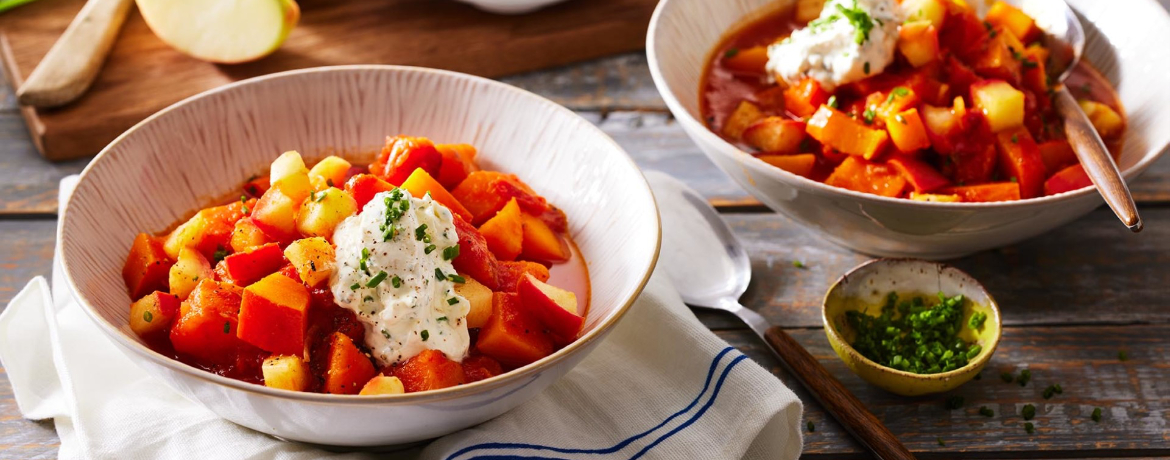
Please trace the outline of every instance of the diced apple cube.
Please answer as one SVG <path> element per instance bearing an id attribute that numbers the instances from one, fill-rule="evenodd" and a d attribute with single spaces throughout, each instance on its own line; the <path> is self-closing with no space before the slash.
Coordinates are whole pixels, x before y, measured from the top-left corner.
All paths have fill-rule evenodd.
<path id="1" fill-rule="evenodd" d="M 274 187 L 265 192 L 257 203 L 251 215 L 254 224 L 266 235 L 274 241 L 286 243 L 295 240 L 299 235 L 297 228 L 297 213 L 300 207 L 302 200 L 295 199 L 283 193 L 280 188 Z"/>
<path id="2" fill-rule="evenodd" d="M 307 172 L 312 190 L 319 191 L 324 190 L 331 187 L 342 188 L 346 181 L 348 171 L 352 167 L 351 163 L 337 156 L 330 156 L 320 161 Z"/>
<path id="3" fill-rule="evenodd" d="M 1100 136 L 1105 139 L 1114 139 L 1121 135 L 1124 127 L 1124 122 L 1119 114 L 1109 106 L 1099 102 L 1088 100 L 1080 100 L 1079 104 L 1081 108 L 1087 116 Z"/>
<path id="4" fill-rule="evenodd" d="M 377 375 L 371 379 L 364 385 L 359 393 L 361 395 L 380 395 L 405 394 L 405 389 L 403 384 L 399 377 L 382 375 Z"/>
<path id="5" fill-rule="evenodd" d="M 748 101 L 741 101 L 735 110 L 725 121 L 721 132 L 730 139 L 740 140 L 744 132 L 749 126 L 765 117 L 762 111 L 754 104 Z"/>
<path id="6" fill-rule="evenodd" d="M 308 175 L 309 171 L 299 153 L 295 151 L 287 151 L 281 155 L 271 164 L 270 173 L 270 183 L 273 188 L 280 188 L 284 194 L 298 201 L 304 199 L 312 190 Z"/>
<path id="7" fill-rule="evenodd" d="M 262 230 L 249 218 L 241 219 L 235 223 L 230 242 L 230 245 L 233 252 L 245 252 L 268 243 L 272 242 Z"/>
<path id="8" fill-rule="evenodd" d="M 576 296 L 573 292 L 555 287 L 527 275 L 520 281 L 518 289 L 519 299 L 524 308 L 531 312 L 538 322 L 548 329 L 559 344 L 566 344 L 575 340 L 583 325 L 585 319 L 577 314 L 578 309 Z"/>
<path id="9" fill-rule="evenodd" d="M 1004 27 L 1021 40 L 1030 41 L 1038 30 L 1033 19 L 1021 10 L 1001 0 L 994 3 L 989 9 L 986 15 L 986 21 L 992 25 L 998 27 Z"/>
<path id="10" fill-rule="evenodd" d="M 335 251 L 332 245 L 322 237 L 313 237 L 294 241 L 284 251 L 284 255 L 294 267 L 300 279 L 308 286 L 315 286 L 329 279 L 335 267 Z"/>
<path id="11" fill-rule="evenodd" d="M 309 293 L 303 284 L 279 273 L 274 273 L 250 285 L 244 289 L 240 308 L 237 335 L 240 339 L 266 351 L 279 354 L 299 355 L 305 352 L 305 335 L 309 302 Z"/>
<path id="12" fill-rule="evenodd" d="M 901 8 L 905 15 L 907 22 L 923 21 L 927 21 L 937 29 L 942 27 L 945 19 L 947 10 L 942 0 L 903 0 L 901 4 Z"/>
<path id="13" fill-rule="evenodd" d="M 156 343 L 167 338 L 172 324 L 179 314 L 180 302 L 178 297 L 164 292 L 155 291 L 131 304 L 129 323 L 130 329 L 145 341 L 152 343 Z"/>
<path id="14" fill-rule="evenodd" d="M 788 154 L 797 152 L 801 143 L 805 138 L 805 123 L 777 116 L 769 116 L 758 121 L 749 126 L 742 134 L 744 142 L 765 153 Z"/>
<path id="15" fill-rule="evenodd" d="M 915 67 L 921 67 L 935 60 L 939 54 L 939 46 L 937 30 L 930 22 L 924 20 L 905 24 L 901 27 L 897 44 L 898 49 L 911 65 Z"/>
<path id="16" fill-rule="evenodd" d="M 197 251 L 191 248 L 185 247 L 180 250 L 178 259 L 169 271 L 169 284 L 170 292 L 181 299 L 185 300 L 198 283 L 203 279 L 213 277 L 212 267 L 207 259 Z"/>
<path id="17" fill-rule="evenodd" d="M 1023 125 L 1025 98 L 1023 92 L 1016 89 L 1006 82 L 999 80 L 987 80 L 971 85 L 971 93 L 974 107 L 983 112 L 992 132 L 999 132 L 1018 127 Z"/>
<path id="18" fill-rule="evenodd" d="M 329 188 L 314 193 L 302 203 L 296 219 L 296 228 L 303 235 L 331 238 L 336 227 L 349 216 L 355 215 L 358 211 L 357 203 L 349 193 L 337 188 Z"/>
<path id="19" fill-rule="evenodd" d="M 477 281 L 473 278 L 465 278 L 466 282 L 455 285 L 455 293 L 468 301 L 470 308 L 466 318 L 467 328 L 482 328 L 487 322 L 492 313 L 493 295 L 492 290 Z"/>
<path id="20" fill-rule="evenodd" d="M 310 370 L 306 363 L 298 355 L 276 355 L 265 359 L 262 365 L 262 373 L 265 386 L 294 391 L 307 391 L 310 385 L 312 377 Z"/>

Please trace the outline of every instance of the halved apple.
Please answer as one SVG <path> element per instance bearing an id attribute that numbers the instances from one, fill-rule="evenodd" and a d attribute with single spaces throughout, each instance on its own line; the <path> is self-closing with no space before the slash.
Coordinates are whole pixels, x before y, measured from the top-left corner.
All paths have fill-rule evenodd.
<path id="1" fill-rule="evenodd" d="M 219 63 L 240 63 L 256 60 L 274 52 L 284 41 L 299 19 L 300 11 L 296 2 L 291 0 L 137 0 L 138 9 L 151 30 L 163 41 L 181 52 L 202 60 Z"/>
<path id="2" fill-rule="evenodd" d="M 521 304 L 543 325 L 550 330 L 558 343 L 565 344 L 573 341 L 583 326 L 584 318 L 577 314 L 577 299 L 573 292 L 555 287 L 543 282 L 527 273 L 518 284 L 518 293 Z"/>

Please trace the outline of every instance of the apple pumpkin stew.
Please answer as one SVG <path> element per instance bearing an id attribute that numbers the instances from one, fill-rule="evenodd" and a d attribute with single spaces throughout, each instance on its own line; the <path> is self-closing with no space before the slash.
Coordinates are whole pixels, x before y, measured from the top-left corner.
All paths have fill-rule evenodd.
<path id="1" fill-rule="evenodd" d="M 984 14 L 969 5 L 983 6 L 980 0 L 798 0 L 794 9 L 770 14 L 730 34 L 714 51 L 705 70 L 701 90 L 701 111 L 710 129 L 774 167 L 833 186 L 876 195 L 926 201 L 959 202 L 1009 201 L 1057 194 L 1091 185 L 1066 138 L 1052 101 L 1054 84 L 1046 73 L 1050 51 L 1042 45 L 1042 34 L 1032 18 L 1005 2 L 994 2 Z M 1065 82 L 1115 156 L 1119 153 L 1125 126 L 1124 113 L 1115 92 L 1104 78 L 1083 61 Z"/>
<path id="2" fill-rule="evenodd" d="M 195 367 L 240 380 L 296 391 L 375 395 L 434 390 L 482 380 L 541 359 L 575 340 L 582 328 L 589 295 L 588 273 L 568 234 L 566 216 L 514 175 L 478 169 L 475 149 L 468 145 L 437 145 L 423 138 L 393 137 L 369 167 L 356 167 L 333 155 L 308 168 L 297 152 L 285 152 L 272 163 L 269 176 L 248 180 L 232 202 L 200 211 L 165 235 L 137 234 L 122 272 L 132 300 L 128 325 L 153 349 Z"/>

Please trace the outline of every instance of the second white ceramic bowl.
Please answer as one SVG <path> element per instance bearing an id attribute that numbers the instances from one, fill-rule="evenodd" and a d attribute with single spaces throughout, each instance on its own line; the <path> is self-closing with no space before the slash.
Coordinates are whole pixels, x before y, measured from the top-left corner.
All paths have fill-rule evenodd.
<path id="1" fill-rule="evenodd" d="M 1104 202 L 1093 187 L 1048 197 L 1001 203 L 930 203 L 880 197 L 825 185 L 775 168 L 736 148 L 705 127 L 699 112 L 700 79 L 709 54 L 723 36 L 739 26 L 766 13 L 794 6 L 796 0 L 661 0 L 654 14 L 647 38 L 647 51 L 650 69 L 657 88 L 686 133 L 719 168 L 767 206 L 803 224 L 830 241 L 864 253 L 883 256 L 946 259 L 1017 242 L 1048 231 L 1079 218 Z M 1124 176 L 1131 181 L 1148 168 L 1170 144 L 1170 92 L 1166 88 L 1166 76 L 1170 74 L 1170 47 L 1149 45 L 1170 42 L 1170 16 L 1155 0 L 1132 0 L 1119 4 L 1095 0 L 1069 0 L 1083 18 L 1088 40 L 1084 55 L 1114 84 L 1128 113 L 1129 123 L 1119 164 Z M 1119 234 L 1126 232 L 1124 225 L 1116 223 Z"/>
<path id="2" fill-rule="evenodd" d="M 87 167 L 65 208 L 59 237 L 66 276 L 77 292 L 80 304 L 102 331 L 131 359 L 181 393 L 227 419 L 255 430 L 289 439 L 329 445 L 360 446 L 400 444 L 437 437 L 482 422 L 510 410 L 543 390 L 581 361 L 613 327 L 641 291 L 656 262 L 660 237 L 658 214 L 652 194 L 636 166 L 617 144 L 586 120 L 543 98 L 501 83 L 457 73 L 397 66 L 350 66 L 293 71 L 244 81 L 194 96 L 148 118 L 116 139 Z M 229 379 L 192 367 L 148 349 L 127 326 L 130 302 L 120 272 L 131 242 L 138 232 L 160 232 L 220 197 L 232 196 L 249 176 L 266 171 L 272 160 L 285 150 L 299 150 L 311 163 L 331 154 L 367 159 L 383 145 L 386 135 L 426 136 L 438 142 L 471 144 L 479 148 L 478 162 L 486 168 L 516 174 L 568 214 L 570 232 L 587 261 L 593 293 L 581 339 L 537 362 L 491 379 L 436 391 L 375 397 L 291 392 Z"/>

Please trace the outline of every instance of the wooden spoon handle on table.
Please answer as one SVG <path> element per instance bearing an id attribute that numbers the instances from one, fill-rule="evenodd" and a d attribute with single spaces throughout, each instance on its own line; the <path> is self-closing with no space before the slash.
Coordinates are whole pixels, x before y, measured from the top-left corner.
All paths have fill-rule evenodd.
<path id="1" fill-rule="evenodd" d="M 72 102 L 85 92 L 95 79 L 123 24 L 133 0 L 88 0 L 78 14 L 29 76 L 17 89 L 17 97 L 20 104 L 41 107 L 56 107 Z"/>
<path id="2" fill-rule="evenodd" d="M 915 459 L 914 455 L 850 392 L 836 379 L 810 354 L 790 336 L 778 327 L 770 327 L 765 334 L 765 339 L 789 369 L 813 395 L 817 401 L 857 439 L 862 443 L 879 459 L 890 460 Z"/>
<path id="3" fill-rule="evenodd" d="M 1135 233 L 1142 231 L 1143 225 L 1130 191 L 1110 153 L 1106 148 L 1095 128 L 1066 87 L 1062 84 L 1056 92 L 1055 104 L 1059 114 L 1063 120 L 1067 137 L 1082 166 L 1092 182 L 1098 189 L 1105 201 L 1124 224 Z"/>

